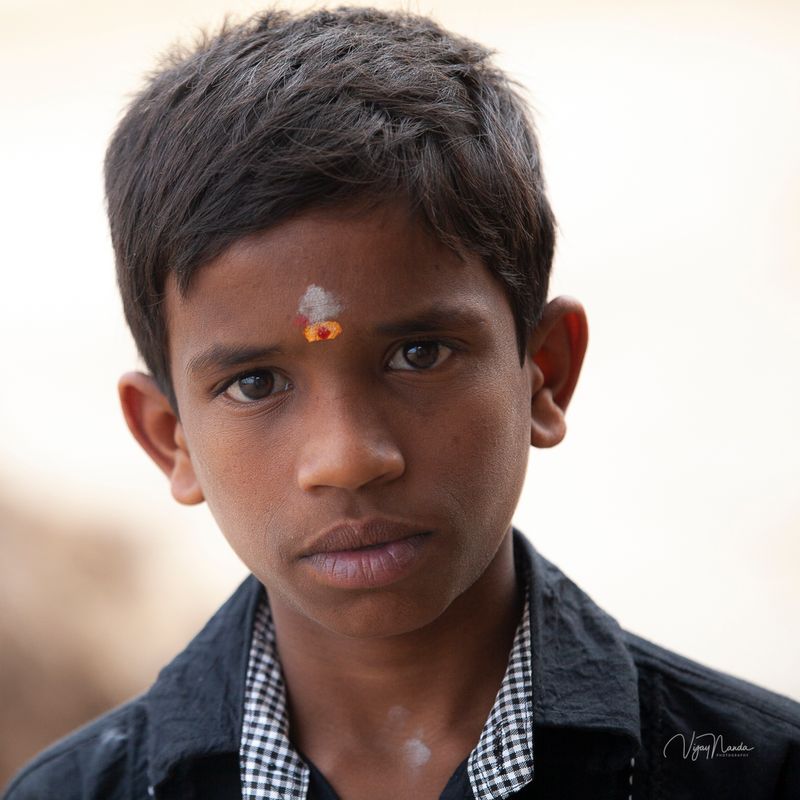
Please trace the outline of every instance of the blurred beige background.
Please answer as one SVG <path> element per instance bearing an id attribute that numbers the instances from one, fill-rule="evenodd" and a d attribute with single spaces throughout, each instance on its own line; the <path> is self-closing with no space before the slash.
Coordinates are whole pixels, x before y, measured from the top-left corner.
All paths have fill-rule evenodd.
<path id="1" fill-rule="evenodd" d="M 534 452 L 517 522 L 543 554 L 557 563 L 628 629 L 712 666 L 800 699 L 800 496 L 800 380 L 798 376 L 800 277 L 800 5 L 794 2 L 565 1 L 473 3 L 442 1 L 404 5 L 498 49 L 498 60 L 526 86 L 536 109 L 550 191 L 561 229 L 553 289 L 581 297 L 590 315 L 591 339 L 584 375 L 572 405 L 568 440 L 554 451 Z M 3 0 L 0 4 L 0 71 L 3 251 L 0 333 L 0 782 L 33 751 L 93 714 L 145 687 L 245 574 L 205 510 L 175 506 L 163 478 L 127 434 L 116 400 L 116 376 L 138 363 L 119 308 L 103 208 L 101 169 L 105 145 L 125 101 L 165 46 L 223 18 L 258 10 L 260 3 L 213 0 L 128 3 Z"/>

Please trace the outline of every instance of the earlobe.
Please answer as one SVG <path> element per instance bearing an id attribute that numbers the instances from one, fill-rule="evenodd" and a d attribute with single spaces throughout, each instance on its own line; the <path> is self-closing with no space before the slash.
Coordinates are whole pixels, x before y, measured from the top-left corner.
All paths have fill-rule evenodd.
<path id="1" fill-rule="evenodd" d="M 128 372 L 120 378 L 118 385 L 119 396 L 124 416 L 129 429 L 139 444 L 169 479 L 173 496 L 178 502 L 188 505 L 198 504 L 203 501 L 204 497 L 194 471 L 182 426 L 167 398 L 160 389 L 152 376 L 139 372 Z"/>
<path id="2" fill-rule="evenodd" d="M 528 352 L 532 368 L 531 433 L 531 445 L 541 448 L 551 447 L 562 441 L 566 433 L 565 413 L 577 383 L 588 342 L 588 327 L 584 309 L 578 301 L 568 297 L 557 297 L 546 306 L 539 324 L 530 336 Z"/>

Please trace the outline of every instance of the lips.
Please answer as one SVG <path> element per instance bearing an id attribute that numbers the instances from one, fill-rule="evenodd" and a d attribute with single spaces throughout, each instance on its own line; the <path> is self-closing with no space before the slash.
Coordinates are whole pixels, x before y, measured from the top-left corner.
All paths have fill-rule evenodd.
<path id="1" fill-rule="evenodd" d="M 405 539 L 426 532 L 418 528 L 407 524 L 384 519 L 375 519 L 363 521 L 354 520 L 339 523 L 323 531 L 305 551 L 302 557 L 308 557 L 314 555 L 359 550 Z"/>
<path id="2" fill-rule="evenodd" d="M 431 533 L 408 524 L 380 519 L 365 521 L 347 521 L 336 525 L 322 532 L 301 557 L 301 561 L 325 584 L 342 589 L 370 589 L 395 583 L 408 575 L 420 561 Z"/>

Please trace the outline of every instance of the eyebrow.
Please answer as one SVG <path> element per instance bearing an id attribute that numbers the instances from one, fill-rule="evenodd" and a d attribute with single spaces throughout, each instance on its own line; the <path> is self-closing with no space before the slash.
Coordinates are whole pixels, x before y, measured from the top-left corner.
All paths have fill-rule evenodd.
<path id="1" fill-rule="evenodd" d="M 239 345 L 226 345 L 217 343 L 192 358 L 188 363 L 186 369 L 187 376 L 202 374 L 213 369 L 226 370 L 244 364 L 273 357 L 282 353 L 281 349 L 275 345 L 266 347 Z"/>
<path id="2" fill-rule="evenodd" d="M 381 324 L 375 327 L 375 333 L 384 336 L 397 336 L 438 331 L 452 329 L 461 330 L 472 327 L 482 327 L 486 321 L 484 317 L 475 310 L 461 307 L 437 306 L 424 310 L 410 318 Z"/>

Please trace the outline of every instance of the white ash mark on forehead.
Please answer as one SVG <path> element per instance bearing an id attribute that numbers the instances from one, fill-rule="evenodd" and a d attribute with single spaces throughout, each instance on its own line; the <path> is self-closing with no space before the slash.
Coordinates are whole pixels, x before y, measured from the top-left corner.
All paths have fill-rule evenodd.
<path id="1" fill-rule="evenodd" d="M 342 310 L 342 305 L 332 293 L 317 285 L 310 284 L 301 299 L 298 308 L 298 313 L 307 319 L 309 324 L 315 324 L 321 322 L 335 319 Z"/>

